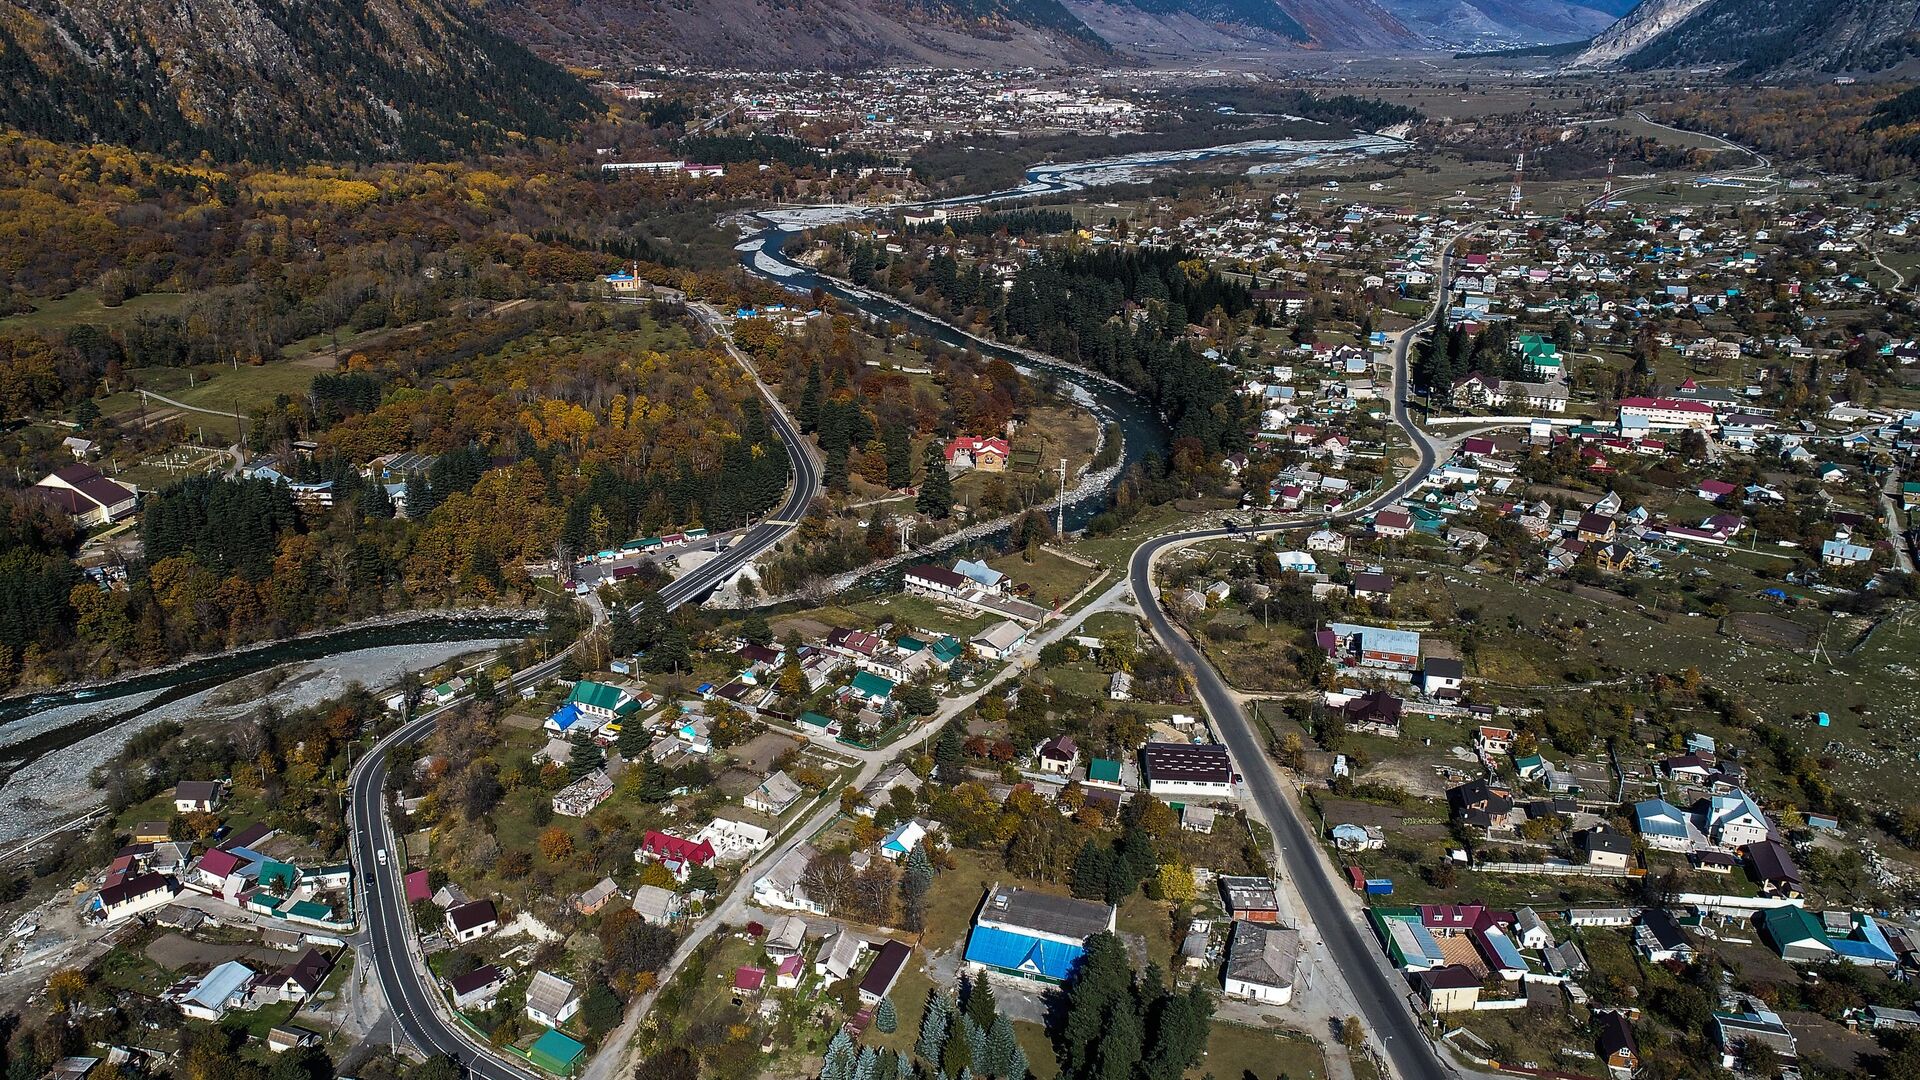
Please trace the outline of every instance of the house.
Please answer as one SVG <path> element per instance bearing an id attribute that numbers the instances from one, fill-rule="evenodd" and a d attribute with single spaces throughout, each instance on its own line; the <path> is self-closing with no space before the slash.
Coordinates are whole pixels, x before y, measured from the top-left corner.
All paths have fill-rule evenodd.
<path id="1" fill-rule="evenodd" d="M 802 911 L 814 914 L 825 914 L 825 908 L 807 895 L 804 880 L 809 865 L 817 852 L 811 845 L 801 843 L 786 852 L 755 882 L 752 893 L 754 903 L 759 906 Z"/>
<path id="2" fill-rule="evenodd" d="M 1854 566 L 1870 562 L 1873 557 L 1873 549 L 1841 539 L 1832 539 L 1823 542 L 1821 550 L 1822 562 L 1830 566 Z"/>
<path id="3" fill-rule="evenodd" d="M 1133 682 L 1132 676 L 1127 671 L 1117 671 L 1110 677 L 1108 695 L 1110 700 L 1117 701 L 1126 701 L 1131 700 L 1131 689 Z"/>
<path id="4" fill-rule="evenodd" d="M 273 1053 L 284 1053 L 293 1050 L 319 1046 L 323 1040 L 319 1033 L 291 1025 L 278 1025 L 269 1029 L 265 1041 L 268 1050 Z"/>
<path id="5" fill-rule="evenodd" d="M 582 1003 L 581 995 L 573 982 L 542 970 L 535 972 L 527 988 L 525 998 L 525 1014 L 533 1021 L 551 1028 L 561 1027 L 578 1012 Z"/>
<path id="6" fill-rule="evenodd" d="M 975 635 L 969 641 L 969 645 L 984 658 L 991 661 L 1005 660 L 1027 640 L 1027 630 L 1010 619 L 1005 619 Z"/>
<path id="7" fill-rule="evenodd" d="M 777 958 L 798 954 L 804 950 L 807 927 L 805 920 L 795 915 L 785 915 L 773 920 L 762 945 L 770 956 Z"/>
<path id="8" fill-rule="evenodd" d="M 1789 850 L 1777 841 L 1769 839 L 1748 845 L 1744 853 L 1755 880 L 1768 895 L 1796 898 L 1802 895 L 1802 881 L 1801 874 Z"/>
<path id="9" fill-rule="evenodd" d="M 118 520 L 134 510 L 138 497 L 135 489 L 108 478 L 92 466 L 76 463 L 54 471 L 34 484 L 33 492 L 72 517 L 81 528 L 91 528 Z"/>
<path id="10" fill-rule="evenodd" d="M 1780 1062 L 1791 1065 L 1797 1058 L 1797 1040 L 1778 1014 L 1753 999 L 1749 999 L 1747 1005 L 1739 1010 L 1715 1010 L 1710 1016 L 1708 1032 L 1713 1045 L 1720 1051 L 1722 1068 L 1734 1069 L 1751 1047 L 1763 1046 L 1771 1050 Z"/>
<path id="11" fill-rule="evenodd" d="M 890 938 L 879 947 L 873 960 L 858 986 L 858 996 L 864 1004 L 871 1006 L 888 996 L 912 954 L 911 946 Z"/>
<path id="12" fill-rule="evenodd" d="M 177 890 L 172 879 L 154 872 L 147 872 L 126 878 L 103 887 L 100 892 L 98 909 L 104 922 L 114 923 L 164 905 L 172 900 Z"/>
<path id="13" fill-rule="evenodd" d="M 1369 601 L 1389 601 L 1396 583 L 1390 575 L 1368 572 L 1354 574 L 1350 587 L 1351 594 L 1354 598 Z"/>
<path id="14" fill-rule="evenodd" d="M 681 899 L 675 892 L 655 885 L 641 885 L 636 888 L 631 901 L 632 910 L 645 922 L 651 925 L 664 926 L 670 925 L 679 918 L 681 910 Z M 761 903 L 761 895 L 756 882 L 755 903 Z"/>
<path id="15" fill-rule="evenodd" d="M 1625 870 L 1633 857 L 1631 841 L 1624 835 L 1602 827 L 1596 827 L 1581 833 L 1579 842 L 1588 866 Z"/>
<path id="16" fill-rule="evenodd" d="M 203 977 L 177 994 L 169 993 L 183 1014 L 191 1018 L 217 1022 L 228 1010 L 245 1007 L 256 976 L 254 971 L 238 961 L 227 961 L 214 968 Z"/>
<path id="17" fill-rule="evenodd" d="M 498 917 L 494 903 L 490 900 L 479 900 L 448 908 L 445 913 L 445 920 L 452 939 L 457 943 L 464 943 L 484 937 L 498 927 Z"/>
<path id="18" fill-rule="evenodd" d="M 1421 692 L 1430 696 L 1443 698 L 1457 696 L 1464 684 L 1464 664 L 1456 658 L 1427 658 L 1419 676 L 1419 688 Z"/>
<path id="19" fill-rule="evenodd" d="M 264 984 L 276 991 L 282 1001 L 304 1001 L 318 993 L 333 966 L 333 958 L 315 948 L 307 948 L 297 959 L 268 978 Z"/>
<path id="20" fill-rule="evenodd" d="M 814 963 L 815 974 L 832 982 L 848 978 L 869 946 L 868 942 L 846 929 L 841 929 L 822 942 Z"/>
<path id="21" fill-rule="evenodd" d="M 1092 758 L 1087 761 L 1087 773 L 1086 786 L 1107 791 L 1126 791 L 1126 785 L 1120 778 L 1120 763 L 1110 758 Z"/>
<path id="22" fill-rule="evenodd" d="M 903 588 L 910 593 L 938 597 L 950 597 L 962 595 L 975 586 L 969 579 L 944 567 L 928 564 L 920 564 L 906 568 L 903 574 Z"/>
<path id="23" fill-rule="evenodd" d="M 224 785 L 219 781 L 182 781 L 175 785 L 173 801 L 176 813 L 213 812 L 218 809 L 223 799 Z"/>
<path id="24" fill-rule="evenodd" d="M 897 686 L 893 681 L 868 671 L 860 671 L 854 675 L 846 692 L 849 698 L 860 700 L 877 709 L 884 709 L 890 701 Z"/>
<path id="25" fill-rule="evenodd" d="M 1710 796 L 1706 804 L 1704 832 L 1715 844 L 1737 850 L 1767 838 L 1772 830 L 1769 821 L 1758 806 L 1744 790 L 1737 789 Z"/>
<path id="26" fill-rule="evenodd" d="M 1632 909 L 1619 907 L 1577 907 L 1568 909 L 1566 914 L 1568 925 L 1576 928 L 1595 927 L 1615 928 L 1631 926 L 1636 915 Z"/>
<path id="27" fill-rule="evenodd" d="M 1183 830 L 1202 834 L 1212 833 L 1217 817 L 1216 811 L 1210 807 L 1189 804 L 1182 807 L 1180 814 L 1181 826 Z"/>
<path id="28" fill-rule="evenodd" d="M 1595 564 L 1598 569 L 1607 573 L 1622 573 L 1631 568 L 1637 557 L 1632 549 L 1619 542 L 1607 543 L 1595 549 Z"/>
<path id="29" fill-rule="evenodd" d="M 455 1008 L 463 1010 L 483 1010 L 491 1007 L 505 983 L 505 975 L 495 966 L 489 963 L 465 975 L 449 980 L 449 986 L 453 993 Z"/>
<path id="30" fill-rule="evenodd" d="M 1538 950 L 1546 949 L 1554 944 L 1554 939 L 1550 930 L 1535 910 L 1530 907 L 1521 907 L 1516 910 L 1513 930 L 1511 937 L 1521 949 Z"/>
<path id="31" fill-rule="evenodd" d="M 1507 827 L 1514 805 L 1511 793 L 1505 789 L 1493 786 L 1486 778 L 1477 778 L 1447 790 L 1447 796 L 1451 816 L 1461 819 L 1471 826 L 1483 829 Z"/>
<path id="32" fill-rule="evenodd" d="M 1420 636 L 1417 632 L 1368 626 L 1358 624 L 1330 623 L 1316 634 L 1316 641 L 1336 665 L 1356 664 L 1361 667 L 1410 672 L 1418 669 L 1420 656 Z"/>
<path id="33" fill-rule="evenodd" d="M 749 809 L 775 816 L 783 814 L 800 799 L 803 793 L 802 788 L 783 769 L 770 775 L 743 799 L 743 804 Z"/>
<path id="34" fill-rule="evenodd" d="M 573 908 L 582 915 L 590 916 L 597 913 L 620 894 L 617 884 L 610 878 L 603 878 L 600 882 L 579 894 L 573 901 Z"/>
<path id="35" fill-rule="evenodd" d="M 1157 797 L 1235 797 L 1237 777 L 1226 749 L 1223 745 L 1150 742 L 1142 749 L 1143 770 L 1149 793 Z"/>
<path id="36" fill-rule="evenodd" d="M 1653 798 L 1635 802 L 1634 809 L 1637 830 L 1647 846 L 1657 850 L 1681 852 L 1687 851 L 1704 842 L 1704 838 L 1693 825 L 1687 814 L 1663 799 Z"/>
<path id="37" fill-rule="evenodd" d="M 1482 980 L 1471 968 L 1461 964 L 1448 964 L 1415 972 L 1413 978 L 1428 1011 L 1437 1014 L 1472 1011 L 1479 1000 Z"/>
<path id="38" fill-rule="evenodd" d="M 1412 519 L 1407 513 L 1395 510 L 1386 510 L 1377 514 L 1372 524 L 1374 535 L 1387 538 L 1401 538 L 1407 536 L 1412 530 Z"/>
<path id="39" fill-rule="evenodd" d="M 1482 725 L 1478 730 L 1476 737 L 1476 749 L 1482 754 L 1488 756 L 1497 756 L 1507 754 L 1511 751 L 1514 739 L 1514 731 L 1508 728 Z"/>
<path id="40" fill-rule="evenodd" d="M 1674 919 L 1664 909 L 1648 908 L 1643 911 L 1634 932 L 1635 946 L 1650 963 L 1665 963 L 1671 961 L 1690 963 L 1694 956 L 1694 949 Z"/>
<path id="41" fill-rule="evenodd" d="M 1277 923 L 1279 918 L 1279 903 L 1276 883 L 1271 877 L 1222 875 L 1217 880 L 1230 916 L 1233 920 L 1266 923 Z"/>
<path id="42" fill-rule="evenodd" d="M 880 843 L 879 848 L 880 854 L 888 860 L 897 862 L 907 857 L 913 849 L 924 841 L 927 835 L 927 827 L 924 822 L 916 819 L 910 819 L 895 826 Z"/>
<path id="43" fill-rule="evenodd" d="M 1403 711 L 1403 703 L 1400 698 L 1384 690 L 1373 690 L 1361 695 L 1349 698 L 1340 705 L 1340 710 L 1348 724 L 1355 727 L 1397 735 L 1400 729 Z"/>
<path id="44" fill-rule="evenodd" d="M 1597 1012 L 1594 1018 L 1598 1051 L 1610 1074 L 1622 1078 L 1631 1076 L 1639 1066 L 1637 1046 L 1630 1023 L 1626 1016 L 1617 1011 Z"/>
<path id="45" fill-rule="evenodd" d="M 1233 926 L 1224 974 L 1224 988 L 1227 996 L 1270 1005 L 1287 1005 L 1293 998 L 1296 965 L 1300 950 L 1300 934 L 1291 927 L 1269 926 L 1247 921 L 1236 921 Z"/>
<path id="46" fill-rule="evenodd" d="M 1010 445 L 1005 439 L 994 437 L 959 436 L 948 442 L 942 450 L 949 467 L 955 469 L 975 469 L 985 472 L 1005 472 L 1010 455 Z"/>
<path id="47" fill-rule="evenodd" d="M 975 917 L 963 958 L 976 968 L 1054 983 L 1064 983 L 1083 953 L 1086 939 L 1094 934 L 1115 929 L 1116 909 L 1111 905 L 996 885 L 990 886 Z"/>
<path id="48" fill-rule="evenodd" d="M 953 565 L 954 572 L 968 579 L 981 587 L 994 592 L 1001 592 L 1005 586 L 1005 575 L 982 561 L 961 559 Z"/>
<path id="49" fill-rule="evenodd" d="M 1036 755 L 1039 771 L 1061 775 L 1070 774 L 1077 761 L 1077 745 L 1070 735 L 1062 734 L 1041 744 Z"/>
<path id="50" fill-rule="evenodd" d="M 636 861 L 659 861 L 675 874 L 677 879 L 684 881 L 693 868 L 711 863 L 717 854 L 711 842 L 706 840 L 694 841 L 657 830 L 648 830 L 635 854 Z"/>
<path id="51" fill-rule="evenodd" d="M 590 680 L 577 681 L 564 704 L 572 707 L 580 716 L 596 722 L 594 728 L 610 723 L 617 723 L 641 711 L 641 701 L 622 688 Z"/>

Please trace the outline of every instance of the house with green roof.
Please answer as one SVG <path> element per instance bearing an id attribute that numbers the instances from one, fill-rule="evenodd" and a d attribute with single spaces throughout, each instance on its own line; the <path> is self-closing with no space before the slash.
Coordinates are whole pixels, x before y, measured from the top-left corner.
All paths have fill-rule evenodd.
<path id="1" fill-rule="evenodd" d="M 830 737 L 838 734 L 838 722 L 817 712 L 808 711 L 802 713 L 798 718 L 798 723 L 802 730 L 817 736 Z"/>
<path id="2" fill-rule="evenodd" d="M 1088 786 L 1103 787 L 1118 790 L 1122 788 L 1121 775 L 1121 764 L 1118 760 L 1102 758 L 1092 758 L 1088 765 L 1086 782 Z"/>
<path id="3" fill-rule="evenodd" d="M 861 671 L 855 675 L 848 689 L 849 695 L 861 698 L 875 707 L 883 707 L 889 702 L 896 687 L 893 681 L 867 671 Z"/>
<path id="4" fill-rule="evenodd" d="M 555 1030 L 550 1029 L 536 1039 L 527 1052 L 529 1062 L 546 1072 L 559 1076 L 571 1076 L 585 1052 L 585 1047 L 579 1042 Z"/>
<path id="5" fill-rule="evenodd" d="M 301 879 L 301 871 L 293 865 L 275 860 L 269 859 L 261 863 L 257 884 L 261 888 L 277 894 L 284 895 L 292 893 Z"/>
<path id="6" fill-rule="evenodd" d="M 1920 482 L 1910 482 L 1903 482 L 1901 486 L 1902 506 L 1904 510 L 1909 511 L 1920 509 Z"/>
<path id="7" fill-rule="evenodd" d="M 1767 940 L 1782 958 L 1791 961 L 1819 961 L 1833 958 L 1833 950 L 1827 935 L 1819 920 L 1804 908 L 1792 906 L 1769 909 L 1761 914 L 1760 927 Z"/>
<path id="8" fill-rule="evenodd" d="M 640 704 L 638 700 L 621 688 L 590 680 L 581 680 L 575 684 L 565 704 L 574 706 L 581 714 L 599 721 L 603 724 L 630 716 L 639 711 Z"/>
<path id="9" fill-rule="evenodd" d="M 947 635 L 935 642 L 931 648 L 936 663 L 943 668 L 948 667 L 964 654 L 964 646 L 951 635 Z"/>

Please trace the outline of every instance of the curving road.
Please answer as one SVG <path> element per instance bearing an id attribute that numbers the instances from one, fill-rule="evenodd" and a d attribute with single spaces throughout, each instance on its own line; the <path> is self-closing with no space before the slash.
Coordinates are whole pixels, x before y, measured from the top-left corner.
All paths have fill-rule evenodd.
<path id="1" fill-rule="evenodd" d="M 356 765 L 349 777 L 351 841 L 348 850 L 362 883 L 361 911 L 366 929 L 364 953 L 371 953 L 372 967 L 394 1023 L 416 1048 L 427 1054 L 450 1056 L 472 1075 L 487 1080 L 541 1080 L 542 1076 L 484 1045 L 453 1019 L 420 951 L 404 895 L 402 863 L 385 805 L 389 750 L 395 745 L 416 741 L 431 733 L 440 717 L 460 703 L 426 712 L 387 735 Z M 785 537 L 801 519 L 820 490 L 820 469 L 793 420 L 756 375 L 755 380 L 770 405 L 768 415 L 789 456 L 795 477 L 783 506 L 765 521 L 748 529 L 726 551 L 664 587 L 660 593 L 669 611 L 702 597 L 755 557 Z M 565 652 L 515 674 L 515 685 L 537 683 L 558 671 Z M 729 352 L 753 374 L 723 333 Z"/>
<path id="2" fill-rule="evenodd" d="M 1366 929 L 1350 913 L 1343 884 L 1335 881 L 1330 864 L 1322 858 L 1316 836 L 1306 825 L 1234 693 L 1196 647 L 1175 628 L 1157 597 L 1151 568 L 1165 550 L 1219 537 L 1294 529 L 1321 519 L 1296 519 L 1236 530 L 1207 529 L 1156 537 L 1135 550 L 1129 563 L 1129 585 L 1156 638 L 1194 677 L 1199 695 L 1244 779 L 1246 791 L 1275 834 L 1281 858 L 1340 974 L 1345 978 L 1369 1030 L 1377 1036 L 1395 1075 L 1402 1080 L 1446 1080 L 1454 1071 L 1435 1051 L 1405 1000 L 1408 991 L 1402 975 L 1390 968 Z M 1323 520 L 1352 521 L 1389 505 L 1418 487 L 1437 465 L 1437 446 L 1413 421 L 1408 408 L 1409 352 L 1414 337 L 1434 324 L 1447 303 L 1454 266 L 1453 245 L 1475 230 L 1469 229 L 1453 237 L 1443 254 L 1434 306 L 1423 319 L 1402 331 L 1395 345 L 1391 415 L 1416 448 L 1418 463 L 1407 475 L 1366 503 Z"/>

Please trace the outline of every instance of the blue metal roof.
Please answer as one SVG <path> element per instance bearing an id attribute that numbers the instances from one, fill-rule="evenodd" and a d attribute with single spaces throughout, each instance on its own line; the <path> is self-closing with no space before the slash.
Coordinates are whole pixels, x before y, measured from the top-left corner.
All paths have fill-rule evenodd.
<path id="1" fill-rule="evenodd" d="M 1416 920 L 1406 920 L 1409 927 L 1424 956 L 1435 964 L 1442 964 L 1446 962 L 1444 951 L 1428 930 Z"/>
<path id="2" fill-rule="evenodd" d="M 1515 945 L 1504 932 L 1494 927 L 1490 927 L 1483 932 L 1484 938 L 1495 955 L 1495 959 L 1501 968 L 1507 970 L 1527 971 L 1528 967 Z"/>
<path id="3" fill-rule="evenodd" d="M 986 926 L 975 926 L 971 932 L 965 954 L 965 960 L 1007 971 L 1034 975 L 1057 982 L 1065 982 L 1084 951 L 1082 946 L 1062 943 Z"/>
<path id="4" fill-rule="evenodd" d="M 550 718 L 550 722 L 563 732 L 569 729 L 571 725 L 580 719 L 580 714 L 577 706 L 569 702 L 554 712 Z"/>

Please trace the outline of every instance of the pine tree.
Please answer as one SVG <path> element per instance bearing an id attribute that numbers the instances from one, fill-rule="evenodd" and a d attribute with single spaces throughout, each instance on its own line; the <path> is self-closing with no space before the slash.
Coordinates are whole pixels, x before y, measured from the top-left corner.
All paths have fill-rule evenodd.
<path id="1" fill-rule="evenodd" d="M 835 1035 L 828 1047 L 819 1080 L 853 1080 L 854 1052 L 852 1040 L 843 1026 Z"/>
<path id="2" fill-rule="evenodd" d="M 636 718 L 622 723 L 616 743 L 616 748 L 629 768 L 644 766 L 644 760 L 649 744 L 649 737 L 643 725 Z"/>
<path id="3" fill-rule="evenodd" d="M 1018 1044 L 1011 1022 L 1005 1015 L 998 1015 L 994 1018 L 987 1040 L 986 1071 L 992 1075 L 1010 1080 L 1024 1080 L 1024 1076 L 1014 1071 L 1014 1057 Z M 1021 1064 L 1024 1071 L 1024 1060 Z"/>
<path id="4" fill-rule="evenodd" d="M 966 1004 L 967 1013 L 974 1023 L 984 1031 L 990 1029 L 998 1016 L 998 1012 L 991 984 L 983 974 L 973 976 L 969 983 Z"/>
<path id="5" fill-rule="evenodd" d="M 609 628 L 609 650 L 616 657 L 630 656 L 638 650 L 640 645 L 639 635 L 630 607 L 623 603 L 616 602 L 611 605 Z"/>
<path id="6" fill-rule="evenodd" d="M 987 1074 L 987 1063 L 989 1059 L 989 1043 L 987 1030 L 976 1024 L 969 1017 L 962 1027 L 967 1042 L 969 1064 L 977 1068 L 983 1076 Z"/>
<path id="7" fill-rule="evenodd" d="M 817 363 L 810 367 L 800 403 L 795 413 L 795 419 L 803 433 L 812 434 L 817 430 L 819 424 L 822 388 L 821 371 Z"/>
<path id="8" fill-rule="evenodd" d="M 1071 878 L 1073 895 L 1078 898 L 1104 900 L 1110 891 L 1110 882 L 1114 874 L 1112 853 L 1109 847 L 1095 838 L 1089 837 L 1084 843 L 1074 862 Z"/>
<path id="9" fill-rule="evenodd" d="M 928 1001 L 915 1046 L 915 1052 L 923 1059 L 936 1065 L 940 1060 L 942 1050 L 946 1044 L 950 1020 L 951 1006 L 945 996 L 936 989 L 930 991 Z"/>
<path id="10" fill-rule="evenodd" d="M 1009 1080 L 1027 1080 L 1030 1069 L 1024 1049 L 1016 1043 L 1012 1049 L 1004 1076 Z"/>
<path id="11" fill-rule="evenodd" d="M 964 735 L 958 722 L 949 722 L 942 730 L 935 744 L 933 756 L 939 779 L 946 783 L 957 783 L 963 779 L 964 745 Z"/>
<path id="12" fill-rule="evenodd" d="M 603 760 L 602 752 L 584 728 L 576 729 L 570 740 L 571 746 L 568 765 L 569 780 L 579 780 L 601 767 Z"/>
<path id="13" fill-rule="evenodd" d="M 891 1034 L 897 1030 L 897 1012 L 890 998 L 883 997 L 876 1007 L 874 1015 L 874 1023 L 877 1030 L 883 1034 Z"/>
<path id="14" fill-rule="evenodd" d="M 1066 984 L 1064 1014 L 1060 1038 L 1061 1076 L 1070 1080 L 1093 1080 L 1097 1052 L 1107 1035 L 1113 1012 L 1132 1013 L 1132 972 L 1123 947 L 1114 933 L 1102 931 L 1087 939 L 1083 955 Z M 1138 1056 L 1138 1034 L 1136 1029 L 1134 1055 Z"/>
<path id="15" fill-rule="evenodd" d="M 925 842 L 915 845 L 908 857 L 907 864 L 900 880 L 899 890 L 903 906 L 903 916 L 907 930 L 920 930 L 924 916 L 925 900 L 934 880 L 934 870 L 927 852 Z"/>
<path id="16" fill-rule="evenodd" d="M 865 1046 L 860 1050 L 853 1069 L 853 1080 L 877 1080 L 879 1052 L 873 1046 Z"/>
<path id="17" fill-rule="evenodd" d="M 935 519 L 946 519 L 950 514 L 954 499 L 951 480 L 947 472 L 942 450 L 937 442 L 928 444 L 925 460 L 924 476 L 916 502 L 918 512 Z"/>
<path id="18" fill-rule="evenodd" d="M 940 1063 L 942 1070 L 949 1075 L 958 1075 L 971 1064 L 973 1044 L 977 1030 L 965 1013 L 956 1015 L 955 1027 L 942 1049 Z"/>
<path id="19" fill-rule="evenodd" d="M 905 425 L 894 425 L 888 429 L 886 440 L 887 481 L 889 486 L 897 490 L 913 486 L 913 471 L 911 455 L 911 437 Z"/>
<path id="20" fill-rule="evenodd" d="M 404 506 L 409 520 L 418 521 L 424 518 L 432 508 L 427 482 L 424 476 L 418 473 L 411 473 L 407 476 L 404 494 Z"/>
<path id="21" fill-rule="evenodd" d="M 1082 1080 L 1137 1080 L 1142 1055 L 1144 1035 L 1139 1017 L 1132 1006 L 1130 996 L 1123 994 L 1121 1000 L 1110 1009 L 1100 1037 L 1094 1047 L 1091 1071 L 1082 1074 Z"/>

